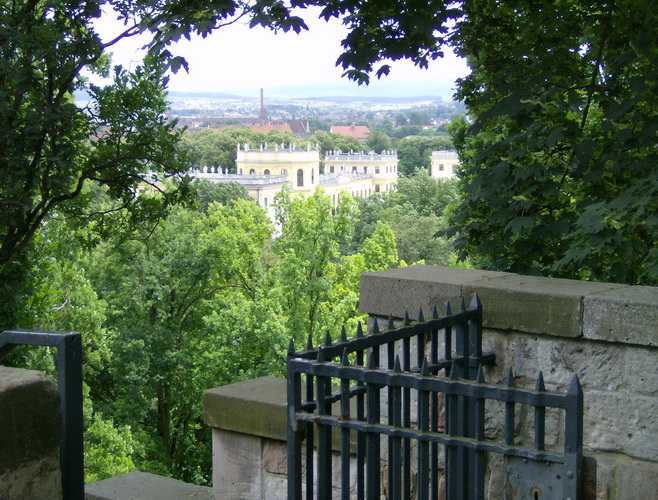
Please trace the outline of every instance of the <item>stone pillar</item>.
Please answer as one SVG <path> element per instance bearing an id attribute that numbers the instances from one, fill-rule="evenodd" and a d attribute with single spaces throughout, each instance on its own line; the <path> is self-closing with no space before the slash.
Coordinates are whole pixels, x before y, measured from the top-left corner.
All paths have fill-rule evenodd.
<path id="1" fill-rule="evenodd" d="M 58 393 L 56 384 L 42 373 L 34 371 L 0 366 L 0 497 L 4 500 L 44 499 L 62 499 L 61 478 L 59 463 L 59 446 L 61 439 L 61 419 Z"/>

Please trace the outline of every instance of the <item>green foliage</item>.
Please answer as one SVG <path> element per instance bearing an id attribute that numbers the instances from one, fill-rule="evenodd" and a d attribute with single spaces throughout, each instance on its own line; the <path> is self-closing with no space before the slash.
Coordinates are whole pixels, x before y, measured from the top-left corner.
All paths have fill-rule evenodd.
<path id="1" fill-rule="evenodd" d="M 380 153 L 385 150 L 390 150 L 392 147 L 390 138 L 381 130 L 374 130 L 370 132 L 370 136 L 366 139 L 365 143 L 369 150 L 374 151 L 377 153 Z"/>
<path id="2" fill-rule="evenodd" d="M 396 186 L 396 190 L 389 195 L 391 203 L 399 207 L 399 212 L 411 216 L 443 216 L 449 206 L 457 202 L 458 194 L 454 180 L 437 179 L 430 176 L 428 170 L 422 168 L 415 171 L 411 177 L 400 178 Z"/>
<path id="3" fill-rule="evenodd" d="M 496 269 L 548 275 L 630 283 L 658 284 L 658 218 L 658 175 L 655 136 L 658 120 L 656 83 L 658 56 L 658 14 L 647 2 L 619 0 L 607 1 L 496 4 L 486 1 L 470 3 L 458 28 L 458 50 L 467 57 L 474 72 L 460 83 L 459 96 L 464 99 L 474 120 L 454 125 L 453 138 L 460 153 L 463 201 L 452 218 L 461 250 L 469 255 L 486 257 Z"/>
<path id="4" fill-rule="evenodd" d="M 399 172 L 404 175 L 409 176 L 413 174 L 415 170 L 422 168 L 429 170 L 430 166 L 430 158 L 432 151 L 452 149 L 452 143 L 448 137 L 442 136 L 436 137 L 414 137 L 399 140 L 396 145 L 399 161 Z"/>
<path id="5" fill-rule="evenodd" d="M 245 187 L 237 182 L 229 182 L 215 183 L 204 180 L 196 180 L 192 186 L 196 189 L 197 199 L 197 203 L 200 210 L 207 212 L 210 205 L 215 202 L 224 205 L 226 205 L 240 199 L 247 200 L 251 199 Z"/>

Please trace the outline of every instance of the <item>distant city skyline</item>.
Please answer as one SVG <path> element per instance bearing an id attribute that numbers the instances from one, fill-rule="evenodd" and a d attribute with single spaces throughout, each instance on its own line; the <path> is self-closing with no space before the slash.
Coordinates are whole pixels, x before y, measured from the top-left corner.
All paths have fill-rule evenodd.
<path id="1" fill-rule="evenodd" d="M 181 40 L 171 48 L 172 53 L 183 56 L 189 64 L 189 74 L 182 69 L 170 78 L 169 89 L 175 91 L 193 91 L 237 93 L 262 88 L 329 83 L 352 87 L 357 94 L 360 90 L 357 84 L 341 77 L 343 70 L 334 64 L 342 51 L 340 43 L 347 30 L 336 18 L 328 22 L 317 18 L 319 9 L 308 9 L 304 16 L 310 29 L 298 35 L 292 32 L 277 33 L 258 27 L 251 29 L 244 23 L 237 23 L 221 28 L 206 38 L 192 37 L 191 41 Z M 427 70 L 414 67 L 409 61 L 391 62 L 392 73 L 380 81 L 374 78 L 365 93 L 392 87 L 395 81 L 422 81 L 427 83 L 436 82 L 437 88 L 446 89 L 453 85 L 455 80 L 468 74 L 468 68 L 465 62 L 446 49 L 446 57 L 432 62 Z M 113 63 L 128 67 L 140 63 L 143 55 L 142 47 L 146 39 L 133 38 L 124 41 L 109 50 L 113 53 Z M 94 24 L 104 42 L 121 31 L 122 25 L 110 16 L 104 16 Z"/>

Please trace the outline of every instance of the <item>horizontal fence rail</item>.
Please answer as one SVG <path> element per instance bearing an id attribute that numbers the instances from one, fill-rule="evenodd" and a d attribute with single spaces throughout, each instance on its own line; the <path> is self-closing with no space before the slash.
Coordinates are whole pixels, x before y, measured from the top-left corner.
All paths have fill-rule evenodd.
<path id="1" fill-rule="evenodd" d="M 60 467 L 62 475 L 62 488 L 63 498 L 67 500 L 84 500 L 83 414 L 82 387 L 82 345 L 80 333 L 44 331 L 16 330 L 8 330 L 0 333 L 0 360 L 16 347 L 22 345 L 53 347 L 57 349 L 57 378 L 62 418 L 62 441 L 60 447 Z"/>
<path id="2" fill-rule="evenodd" d="M 411 322 L 407 315 L 401 327 L 397 328 L 389 320 L 389 329 L 380 332 L 376 320 L 371 335 L 364 336 L 360 327 L 355 338 L 347 340 L 343 331 L 340 341 L 333 343 L 327 338 L 324 345 L 295 352 L 291 344 L 288 361 L 288 500 L 335 498 L 340 489 L 340 498 L 377 499 L 412 500 L 438 499 L 440 495 L 440 454 L 445 458 L 445 498 L 455 500 L 484 498 L 484 482 L 487 453 L 500 453 L 508 460 L 556 465 L 550 471 L 558 471 L 564 498 L 577 499 L 578 472 L 582 450 L 582 392 L 576 377 L 567 393 L 546 391 L 541 375 L 535 389 L 515 388 L 512 377 L 506 385 L 486 384 L 481 367 L 494 362 L 494 355 L 482 353 L 481 306 L 476 296 L 467 310 L 462 304 L 458 313 L 439 318 L 434 310 L 432 319 L 425 321 L 421 311 L 418 322 Z M 565 448 L 563 453 L 544 449 L 545 410 L 548 406 L 565 412 Z M 522 446 L 514 443 L 515 407 L 518 403 L 535 407 L 535 434 L 532 446 Z M 498 401 L 505 409 L 504 443 L 486 440 L 484 430 L 486 400 Z M 339 454 L 339 464 L 332 464 L 333 454 Z M 417 475 L 414 482 L 412 465 Z"/>

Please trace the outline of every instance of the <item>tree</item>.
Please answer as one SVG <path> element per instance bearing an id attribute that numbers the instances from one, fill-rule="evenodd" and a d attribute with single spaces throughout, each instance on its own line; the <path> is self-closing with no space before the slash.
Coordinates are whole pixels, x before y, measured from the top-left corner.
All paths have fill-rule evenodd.
<path id="1" fill-rule="evenodd" d="M 458 198 L 456 183 L 452 180 L 431 178 L 427 169 L 419 169 L 414 172 L 413 176 L 399 179 L 395 191 L 389 194 L 389 204 L 398 207 L 398 211 L 406 215 L 427 216 L 433 215 L 439 217 L 445 214 L 447 207 L 457 202 Z"/>
<path id="2" fill-rule="evenodd" d="M 205 473 L 199 477 L 197 471 L 207 469 L 203 462 L 208 456 L 207 442 L 201 440 L 203 426 L 200 415 L 201 392 L 212 383 L 232 382 L 236 373 L 228 371 L 229 364 L 206 364 L 212 359 L 219 361 L 229 344 L 221 341 L 237 334 L 232 328 L 207 328 L 207 320 L 226 294 L 238 308 L 250 299 L 261 275 L 261 253 L 264 243 L 271 236 L 271 225 L 261 209 L 251 201 L 237 200 L 229 205 L 211 204 L 207 214 L 178 207 L 160 224 L 146 241 L 134 240 L 100 246 L 95 253 L 94 277 L 95 287 L 102 299 L 108 303 L 108 326 L 114 334 L 110 342 L 113 359 L 110 367 L 111 383 L 104 393 L 96 395 L 100 411 L 120 424 L 131 426 L 145 451 L 137 465 L 153 472 L 170 473 L 187 480 L 206 481 Z M 259 363 L 255 348 L 241 358 L 242 362 Z"/>
<path id="3" fill-rule="evenodd" d="M 391 140 L 383 131 L 379 130 L 371 130 L 369 137 L 365 141 L 366 145 L 370 150 L 375 152 L 380 153 L 385 150 L 391 150 Z"/>
<path id="4" fill-rule="evenodd" d="M 628 0 L 593 0 L 585 2 L 566 1 L 545 3 L 519 2 L 504 4 L 485 1 L 468 3 L 455 38 L 458 51 L 469 59 L 473 72 L 460 83 L 458 95 L 468 106 L 473 122 L 460 121 L 453 129 L 453 138 L 460 154 L 463 201 L 453 216 L 454 231 L 462 231 L 457 243 L 465 254 L 485 257 L 493 268 L 518 272 L 632 283 L 658 284 L 658 152 L 655 147 L 655 135 L 658 124 L 657 64 L 658 60 L 658 14 L 648 3 Z"/>
<path id="5" fill-rule="evenodd" d="M 251 200 L 251 199 L 245 187 L 237 182 L 227 182 L 215 183 L 205 180 L 196 180 L 193 185 L 197 193 L 197 201 L 200 211 L 207 212 L 211 204 L 215 202 L 224 205 L 230 204 L 237 200 Z"/>

